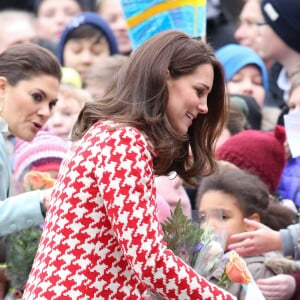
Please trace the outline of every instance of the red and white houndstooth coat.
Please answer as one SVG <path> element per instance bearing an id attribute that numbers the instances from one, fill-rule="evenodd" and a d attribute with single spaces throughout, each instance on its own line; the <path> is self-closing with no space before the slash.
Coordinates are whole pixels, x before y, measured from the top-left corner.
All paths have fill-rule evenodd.
<path id="1" fill-rule="evenodd" d="M 62 166 L 53 194 L 51 206 L 48 212 L 42 237 L 34 263 L 24 294 L 23 299 L 73 300 L 78 299 L 110 299 L 115 300 L 132 299 L 143 299 L 143 294 L 147 289 L 151 289 L 170 299 L 234 299 L 230 295 L 203 279 L 166 248 L 156 210 L 156 194 L 152 161 L 153 150 L 145 137 L 136 128 L 126 127 L 109 130 L 111 122 L 97 122 L 83 138 L 73 146 Z"/>

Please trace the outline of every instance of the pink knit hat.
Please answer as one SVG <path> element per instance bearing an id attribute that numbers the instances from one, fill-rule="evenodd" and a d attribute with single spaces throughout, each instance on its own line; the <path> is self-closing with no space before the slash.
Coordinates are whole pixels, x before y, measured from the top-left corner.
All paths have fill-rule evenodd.
<path id="1" fill-rule="evenodd" d="M 247 170 L 261 178 L 268 186 L 272 194 L 277 190 L 281 174 L 286 163 L 286 159 L 284 143 L 286 136 L 284 127 L 280 126 L 276 126 L 275 130 L 271 132 L 265 132 L 258 130 L 245 130 L 231 137 L 226 141 L 217 149 L 216 154 L 217 159 L 227 161 L 232 163 L 243 170 Z"/>
<path id="2" fill-rule="evenodd" d="M 58 171 L 61 163 L 68 149 L 68 143 L 64 140 L 48 131 L 41 130 L 37 134 L 35 138 L 31 142 L 27 142 L 17 139 L 15 151 L 14 156 L 14 179 L 18 182 L 23 180 L 23 176 L 28 172 L 32 170 L 40 171 L 44 172 L 53 171 Z"/>

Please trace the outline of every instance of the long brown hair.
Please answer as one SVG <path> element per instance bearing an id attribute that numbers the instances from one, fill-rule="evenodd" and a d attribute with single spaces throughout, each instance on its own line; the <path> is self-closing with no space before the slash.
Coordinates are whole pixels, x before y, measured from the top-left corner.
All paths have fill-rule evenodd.
<path id="1" fill-rule="evenodd" d="M 163 175 L 175 170 L 189 185 L 195 185 L 198 181 L 197 176 L 210 174 L 216 167 L 213 155 L 213 145 L 215 140 L 220 134 L 225 122 L 228 104 L 225 94 L 225 81 L 222 67 L 215 57 L 212 48 L 203 42 L 189 37 L 184 33 L 174 30 L 169 30 L 161 33 L 149 39 L 134 52 L 127 63 L 122 67 L 112 87 L 108 92 L 105 98 L 93 103 L 87 103 L 81 112 L 72 134 L 73 140 L 81 138 L 94 123 L 100 120 L 109 119 L 135 127 L 146 133 L 154 145 L 159 155 L 153 159 L 156 175 Z M 194 120 L 185 137 L 179 136 L 168 120 L 166 110 L 168 98 L 167 78 L 168 70 L 173 78 L 192 73 L 201 64 L 211 64 L 214 71 L 214 79 L 212 89 L 208 96 L 208 114 L 200 115 Z M 190 146 L 193 158 L 189 155 Z"/>

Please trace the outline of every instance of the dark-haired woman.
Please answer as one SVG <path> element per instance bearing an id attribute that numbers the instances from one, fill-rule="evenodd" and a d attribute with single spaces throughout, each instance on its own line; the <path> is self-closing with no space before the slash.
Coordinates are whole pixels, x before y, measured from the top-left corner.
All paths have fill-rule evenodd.
<path id="1" fill-rule="evenodd" d="M 13 46 L 0 54 L 0 129 L 2 134 L 0 134 L 0 172 L 1 176 L 0 187 L 0 208 L 0 236 L 8 234 L 21 229 L 35 225 L 39 225 L 44 222 L 43 212 L 44 206 L 49 195 L 49 191 L 42 194 L 40 190 L 18 195 L 14 197 L 10 197 L 10 190 L 11 168 L 5 141 L 6 135 L 9 134 L 27 141 L 31 141 L 49 118 L 52 107 L 56 104 L 58 89 L 61 77 L 61 72 L 59 63 L 55 56 L 45 49 L 35 44 L 27 43 Z"/>
<path id="2" fill-rule="evenodd" d="M 226 109 L 224 78 L 221 66 L 208 46 L 178 31 L 167 31 L 153 37 L 136 50 L 119 72 L 115 83 L 103 99 L 86 105 L 82 111 L 73 132 L 74 146 L 62 166 L 47 215 L 44 232 L 24 294 L 24 299 L 143 299 L 145 292 L 149 289 L 169 299 L 234 299 L 231 295 L 205 280 L 166 247 L 157 212 L 154 175 L 166 175 L 171 171 L 176 171 L 181 178 L 192 185 L 197 183 L 198 175 L 211 173 L 215 168 L 213 156 L 213 145 L 224 125 Z"/>

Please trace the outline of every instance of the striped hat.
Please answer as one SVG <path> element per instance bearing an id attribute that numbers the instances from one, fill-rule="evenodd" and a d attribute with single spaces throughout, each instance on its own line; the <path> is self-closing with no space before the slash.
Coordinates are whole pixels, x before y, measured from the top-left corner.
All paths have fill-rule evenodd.
<path id="1" fill-rule="evenodd" d="M 17 182 L 21 182 L 25 174 L 26 173 L 33 170 L 43 172 L 56 171 L 58 172 L 60 165 L 68 149 L 68 143 L 64 140 L 59 137 L 48 131 L 41 130 L 31 142 L 27 142 L 17 139 L 15 151 L 14 156 L 14 178 Z"/>

